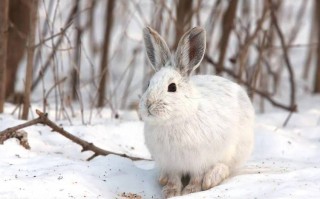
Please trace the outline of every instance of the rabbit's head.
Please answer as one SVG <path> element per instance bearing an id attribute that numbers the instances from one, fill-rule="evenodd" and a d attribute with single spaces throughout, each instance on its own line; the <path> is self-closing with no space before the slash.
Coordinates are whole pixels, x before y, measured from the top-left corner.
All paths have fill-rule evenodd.
<path id="1" fill-rule="evenodd" d="M 149 27 L 148 27 L 143 30 L 144 41 L 148 58 L 155 72 L 149 83 L 148 87 L 142 97 L 139 106 L 141 116 L 146 121 L 152 122 L 175 121 L 183 117 L 188 117 L 191 113 L 192 115 L 197 107 L 196 99 L 197 95 L 189 80 L 190 74 L 199 66 L 205 51 L 205 29 L 198 27 L 193 28 L 183 35 L 179 42 L 175 55 L 171 56 L 170 50 L 165 42 L 157 32 Z"/>

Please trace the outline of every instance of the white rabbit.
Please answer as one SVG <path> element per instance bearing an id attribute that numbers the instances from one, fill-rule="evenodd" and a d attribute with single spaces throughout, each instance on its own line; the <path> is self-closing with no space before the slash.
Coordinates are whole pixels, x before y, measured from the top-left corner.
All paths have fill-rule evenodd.
<path id="1" fill-rule="evenodd" d="M 227 178 L 234 169 L 240 166 L 249 158 L 253 147 L 253 139 L 254 109 L 247 94 L 239 85 L 221 77 L 209 75 L 199 75 L 191 76 L 192 72 L 198 67 L 204 56 L 206 39 L 205 30 L 199 27 L 195 27 L 184 34 L 179 43 L 173 58 L 165 42 L 158 33 L 149 27 L 143 31 L 146 50 L 150 62 L 156 72 L 151 79 L 147 89 L 141 98 L 139 106 L 140 115 L 145 122 L 145 142 L 151 154 L 161 171 L 159 181 L 163 186 L 163 193 L 166 198 L 170 197 L 209 189 L 217 185 Z M 189 183 L 184 188 L 180 179 L 186 175 L 190 175 Z"/>

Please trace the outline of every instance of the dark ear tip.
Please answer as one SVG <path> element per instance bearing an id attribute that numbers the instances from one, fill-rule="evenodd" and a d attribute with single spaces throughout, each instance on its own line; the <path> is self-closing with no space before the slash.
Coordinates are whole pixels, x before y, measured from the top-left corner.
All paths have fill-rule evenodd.
<path id="1" fill-rule="evenodd" d="M 146 27 L 144 28 L 143 29 L 143 33 L 145 34 L 146 33 L 150 33 L 150 27 Z"/>
<path id="2" fill-rule="evenodd" d="M 206 32 L 204 28 L 200 27 L 194 27 L 185 34 L 186 35 L 190 35 L 188 37 L 190 38 L 188 39 L 197 38 L 201 38 L 204 42 L 206 39 Z"/>
<path id="3" fill-rule="evenodd" d="M 197 27 L 193 27 L 192 29 L 200 31 L 205 31 L 205 29 L 204 28 L 200 26 L 195 26 Z"/>
<path id="4" fill-rule="evenodd" d="M 143 29 L 143 33 L 152 33 L 156 31 L 151 28 L 152 27 L 147 26 Z"/>
<path id="5" fill-rule="evenodd" d="M 204 33 L 204 35 L 206 31 L 205 30 L 203 27 L 197 26 L 199 27 L 195 27 L 190 30 L 190 32 L 196 35 Z"/>

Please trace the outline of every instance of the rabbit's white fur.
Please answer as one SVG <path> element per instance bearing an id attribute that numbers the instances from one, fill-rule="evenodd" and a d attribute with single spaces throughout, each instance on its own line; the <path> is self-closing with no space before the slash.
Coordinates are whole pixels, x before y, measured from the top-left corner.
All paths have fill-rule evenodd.
<path id="1" fill-rule="evenodd" d="M 190 76 L 183 73 L 179 69 L 171 60 L 167 60 L 166 64 L 157 71 L 151 79 L 148 87 L 141 99 L 139 107 L 141 116 L 145 122 L 145 141 L 148 148 L 154 159 L 164 175 L 181 176 L 187 174 L 191 176 L 203 176 L 215 166 L 221 164 L 226 166 L 230 171 L 244 163 L 251 153 L 253 145 L 253 134 L 254 110 L 250 101 L 246 93 L 239 85 L 221 77 L 209 75 L 200 75 Z M 177 88 L 176 92 L 168 92 L 168 84 L 175 83 Z M 148 28 L 149 33 L 145 33 L 152 37 L 160 37 L 152 29 Z M 203 57 L 202 53 L 199 63 L 197 61 L 195 65 L 199 64 Z M 192 66 L 191 71 L 198 66 Z M 157 44 L 153 43 L 155 49 Z"/>
<path id="2" fill-rule="evenodd" d="M 170 68 L 163 68 L 154 75 L 150 82 L 149 88 L 142 97 L 140 105 L 140 111 L 145 121 L 145 138 L 146 144 L 159 167 L 169 173 L 179 173 L 183 174 L 190 173 L 195 174 L 202 173 L 217 163 L 223 163 L 233 168 L 239 165 L 245 161 L 250 153 L 253 145 L 253 122 L 254 114 L 252 106 L 248 97 L 244 90 L 236 84 L 222 77 L 206 75 L 191 76 L 189 82 L 185 82 L 175 70 Z M 181 88 L 178 98 L 167 92 L 167 86 L 170 81 L 178 82 L 178 89 Z M 154 100 L 155 111 L 156 116 L 148 116 L 148 111 L 145 105 L 147 99 Z"/>

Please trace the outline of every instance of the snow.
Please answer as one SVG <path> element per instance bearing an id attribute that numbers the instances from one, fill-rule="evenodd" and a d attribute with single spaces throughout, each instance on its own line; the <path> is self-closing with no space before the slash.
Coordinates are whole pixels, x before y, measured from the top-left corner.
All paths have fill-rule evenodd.
<path id="1" fill-rule="evenodd" d="M 15 139 L 10 139 L 0 146 L 0 192 L 1 198 L 125 198 L 129 198 L 130 194 L 136 194 L 144 198 L 162 198 L 160 186 L 157 182 L 158 171 L 153 161 L 134 161 L 113 155 L 97 157 L 89 162 L 85 160 L 93 154 L 89 152 L 81 153 L 81 147 L 51 130 L 47 126 L 37 125 L 25 129 L 28 133 L 31 150 L 27 150 L 20 146 Z M 282 127 L 283 122 L 289 113 L 283 112 L 270 112 L 263 114 L 257 114 L 255 129 L 255 148 L 251 158 L 247 164 L 220 185 L 210 190 L 183 196 L 176 198 L 318 198 L 320 194 L 320 117 L 319 96 L 301 100 L 303 110 L 298 113 L 293 114 L 286 127 Z M 119 119 L 96 116 L 91 125 L 83 125 L 79 116 L 72 120 L 74 124 L 70 125 L 67 121 L 57 121 L 58 124 L 63 124 L 64 129 L 81 138 L 91 142 L 103 149 L 149 159 L 150 155 L 144 144 L 143 131 L 143 124 L 135 114 L 122 112 Z M 10 116 L 9 112 L 0 115 L 0 130 L 25 122 Z M 11 105 L 7 104 L 9 111 Z M 108 114 L 108 109 L 103 112 Z"/>

